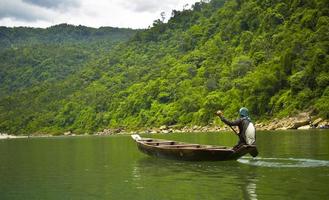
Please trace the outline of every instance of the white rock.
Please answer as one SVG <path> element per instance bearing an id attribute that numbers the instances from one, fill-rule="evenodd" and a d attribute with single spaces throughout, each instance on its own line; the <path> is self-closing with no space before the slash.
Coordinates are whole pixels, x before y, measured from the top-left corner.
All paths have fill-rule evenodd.
<path id="1" fill-rule="evenodd" d="M 167 130 L 168 128 L 168 126 L 164 125 L 160 127 L 160 130 Z"/>
<path id="2" fill-rule="evenodd" d="M 302 126 L 297 129 L 299 130 L 306 130 L 311 129 L 311 126 L 309 125 L 304 125 L 306 126 Z"/>
<path id="3" fill-rule="evenodd" d="M 67 136 L 71 135 L 71 131 L 67 131 L 69 132 L 65 132 L 64 135 Z"/>
<path id="4" fill-rule="evenodd" d="M 275 129 L 277 130 L 288 130 L 288 128 L 286 127 L 281 127 L 279 128 Z"/>

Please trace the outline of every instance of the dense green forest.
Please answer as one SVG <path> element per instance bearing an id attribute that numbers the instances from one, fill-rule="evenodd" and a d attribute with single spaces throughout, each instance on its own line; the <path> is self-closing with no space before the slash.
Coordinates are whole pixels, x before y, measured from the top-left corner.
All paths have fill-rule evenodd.
<path id="1" fill-rule="evenodd" d="M 137 31 L 129 29 L 123 29 L 108 27 L 102 27 L 97 29 L 81 26 L 74 26 L 66 24 L 60 24 L 46 29 L 36 28 L 28 28 L 20 27 L 14 28 L 0 27 L 0 85 L 0 96 L 12 93 L 19 90 L 39 85 L 44 82 L 53 83 L 63 80 L 73 73 L 81 70 L 85 64 L 97 59 L 100 54 L 108 53 L 112 47 L 131 38 Z"/>
<path id="2" fill-rule="evenodd" d="M 190 9 L 179 11 L 174 10 L 169 21 L 155 20 L 151 28 L 137 31 L 126 29 L 94 29 L 61 25 L 46 29 L 10 28 L 0 28 L 0 95 L 0 131 L 16 134 L 39 133 L 59 133 L 69 130 L 78 133 L 90 133 L 107 128 L 123 128 L 132 129 L 165 125 L 205 125 L 219 123 L 213 113 L 218 109 L 223 109 L 226 116 L 235 118 L 240 106 L 248 107 L 254 119 L 261 120 L 292 115 L 302 110 L 313 109 L 318 116 L 329 118 L 329 4 L 328 0 L 214 0 L 198 2 Z"/>
<path id="3" fill-rule="evenodd" d="M 97 43 L 100 48 L 104 47 L 102 43 L 112 44 L 117 42 L 124 41 L 131 37 L 136 31 L 136 30 L 120 28 L 106 27 L 101 27 L 97 29 L 79 25 L 80 26 L 75 26 L 67 24 L 60 24 L 45 29 L 39 28 L 18 27 L 12 28 L 4 27 L 0 27 L 0 42 L 1 50 L 8 48 L 12 48 L 18 46 L 30 46 L 36 44 L 67 44 L 69 43 L 74 44 L 74 43 L 90 45 L 97 45 Z"/>

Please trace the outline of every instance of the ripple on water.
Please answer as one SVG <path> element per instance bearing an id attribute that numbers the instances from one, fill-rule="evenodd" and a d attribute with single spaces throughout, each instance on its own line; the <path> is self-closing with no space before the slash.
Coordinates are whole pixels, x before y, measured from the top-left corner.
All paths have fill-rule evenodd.
<path id="1" fill-rule="evenodd" d="M 294 158 L 261 158 L 263 157 L 253 158 L 244 157 L 239 159 L 238 158 L 238 162 L 249 165 L 262 167 L 279 168 L 298 168 L 319 167 L 329 167 L 329 161 L 327 160 L 316 160 L 312 159 Z"/>

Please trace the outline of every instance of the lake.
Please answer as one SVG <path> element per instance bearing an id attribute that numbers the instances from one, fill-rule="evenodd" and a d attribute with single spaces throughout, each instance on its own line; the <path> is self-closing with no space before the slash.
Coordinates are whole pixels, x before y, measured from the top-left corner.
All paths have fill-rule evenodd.
<path id="1" fill-rule="evenodd" d="M 293 131 L 257 132 L 257 144 L 259 151 L 259 155 L 255 160 L 248 156 L 235 161 L 199 162 L 185 162 L 152 158 L 139 152 L 133 140 L 128 135 L 106 136 L 59 137 L 0 140 L 0 200 L 11 199 L 81 199 L 148 200 L 215 199 L 329 199 L 329 130 L 313 130 L 311 131 Z M 231 133 L 180 133 L 178 134 L 168 134 L 148 135 L 147 137 L 170 139 L 187 142 L 207 144 L 233 146 L 237 141 L 237 137 Z"/>

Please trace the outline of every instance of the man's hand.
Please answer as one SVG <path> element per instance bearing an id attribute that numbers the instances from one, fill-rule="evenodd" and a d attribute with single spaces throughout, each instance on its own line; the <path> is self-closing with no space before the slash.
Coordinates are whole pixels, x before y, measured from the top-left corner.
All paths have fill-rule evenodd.
<path id="1" fill-rule="evenodd" d="M 220 117 L 224 116 L 223 115 L 223 112 L 219 110 L 215 113 L 215 114 Z"/>

